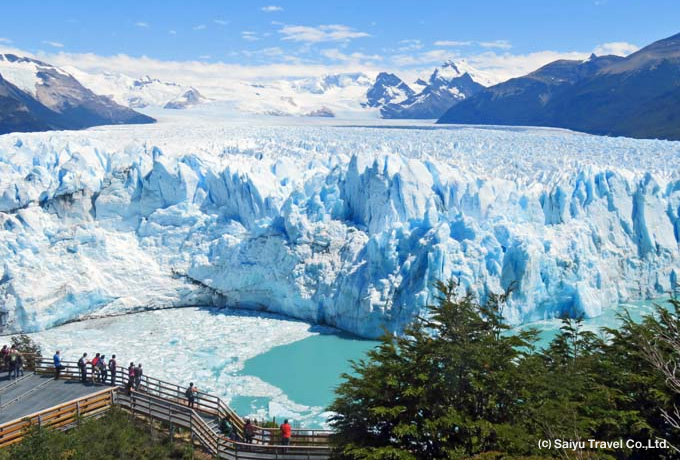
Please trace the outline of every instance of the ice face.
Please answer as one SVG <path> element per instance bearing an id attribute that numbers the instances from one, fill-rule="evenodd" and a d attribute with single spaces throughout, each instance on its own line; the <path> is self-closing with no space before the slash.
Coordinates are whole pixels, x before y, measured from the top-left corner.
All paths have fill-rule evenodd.
<path id="1" fill-rule="evenodd" d="M 453 276 L 480 296 L 515 287 L 504 314 L 509 322 L 518 323 L 568 314 L 592 317 L 622 301 L 654 297 L 668 291 L 677 280 L 680 194 L 680 143 L 597 137 L 550 129 L 401 129 L 318 126 L 253 126 L 246 123 L 193 123 L 183 120 L 146 127 L 110 127 L 78 132 L 8 135 L 0 137 L 0 251 L 3 263 L 0 284 L 6 330 L 40 330 L 79 316 L 183 305 L 216 305 L 263 309 L 334 326 L 369 338 L 381 334 L 383 325 L 397 331 L 434 299 L 434 281 Z"/>

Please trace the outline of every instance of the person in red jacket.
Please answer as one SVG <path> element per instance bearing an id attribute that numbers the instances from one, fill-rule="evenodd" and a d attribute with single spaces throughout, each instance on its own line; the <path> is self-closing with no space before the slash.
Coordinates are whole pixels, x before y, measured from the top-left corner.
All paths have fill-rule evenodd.
<path id="1" fill-rule="evenodd" d="M 282 445 L 289 445 L 291 440 L 292 430 L 290 425 L 288 421 L 288 419 L 285 419 L 283 424 L 280 427 L 281 434 L 282 440 Z"/>

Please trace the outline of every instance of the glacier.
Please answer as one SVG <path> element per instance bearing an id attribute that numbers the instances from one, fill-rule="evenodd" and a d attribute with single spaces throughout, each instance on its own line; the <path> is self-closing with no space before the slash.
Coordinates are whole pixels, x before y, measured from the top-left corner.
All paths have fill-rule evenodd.
<path id="1" fill-rule="evenodd" d="M 659 297 L 675 287 L 680 267 L 680 143 L 591 136 L 552 128 L 447 127 L 404 125 L 343 126 L 341 121 L 311 124 L 259 119 L 234 121 L 214 120 L 195 114 L 160 120 L 159 125 L 102 127 L 81 131 L 0 135 L 0 319 L 3 333 L 43 330 L 73 319 L 179 306 L 238 307 L 269 311 L 339 328 L 370 339 L 380 335 L 383 327 L 397 332 L 435 298 L 435 280 L 454 277 L 480 297 L 516 286 L 502 314 L 512 324 L 567 315 L 594 317 L 620 302 Z"/>

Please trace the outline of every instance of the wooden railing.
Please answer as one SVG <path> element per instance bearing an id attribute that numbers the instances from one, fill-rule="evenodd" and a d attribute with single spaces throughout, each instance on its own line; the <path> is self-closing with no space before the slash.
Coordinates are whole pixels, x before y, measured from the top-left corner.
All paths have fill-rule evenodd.
<path id="1" fill-rule="evenodd" d="M 297 429 L 292 431 L 291 445 L 282 446 L 279 428 L 265 428 L 254 425 L 253 445 L 228 439 L 208 426 L 201 414 L 213 417 L 217 420 L 226 418 L 233 424 L 240 439 L 244 439 L 244 420 L 217 396 L 197 391 L 193 409 L 188 407 L 184 387 L 145 375 L 141 379 L 139 386 L 127 394 L 127 386 L 128 380 L 127 369 L 117 368 L 116 377 L 116 385 L 102 392 L 112 392 L 112 401 L 135 414 L 159 420 L 189 429 L 194 437 L 211 453 L 223 458 L 248 460 L 258 458 L 284 459 L 293 457 L 298 458 L 319 459 L 328 457 L 330 451 L 329 442 L 330 431 Z M 80 370 L 75 362 L 61 361 L 64 368 L 61 372 L 61 378 L 75 380 L 81 379 Z M 53 360 L 37 358 L 34 371 L 38 374 L 54 375 Z M 87 368 L 87 379 L 91 381 L 92 373 L 91 366 Z M 111 376 L 106 380 L 110 384 Z"/>
<path id="2" fill-rule="evenodd" d="M 189 429 L 194 437 L 208 452 L 221 458 L 246 460 L 253 459 L 300 459 L 319 460 L 328 458 L 330 451 L 329 446 L 309 446 L 293 445 L 287 446 L 256 443 L 250 444 L 229 440 L 215 432 L 205 421 L 198 412 L 184 405 L 154 396 L 144 392 L 133 392 L 129 395 L 119 394 L 115 403 L 136 415 L 167 423 L 172 427 L 183 427 Z"/>
<path id="3" fill-rule="evenodd" d="M 32 427 L 41 427 L 59 429 L 66 429 L 81 419 L 100 415 L 111 407 L 114 400 L 115 388 L 108 388 L 88 396 L 64 403 L 49 409 L 25 416 L 19 420 L 11 421 L 0 426 L 0 448 L 9 446 L 22 440 L 28 430 Z"/>

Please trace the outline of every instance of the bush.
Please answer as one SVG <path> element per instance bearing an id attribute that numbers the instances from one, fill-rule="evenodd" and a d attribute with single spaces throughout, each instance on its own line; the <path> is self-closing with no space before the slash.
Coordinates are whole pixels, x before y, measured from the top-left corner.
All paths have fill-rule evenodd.
<path id="1" fill-rule="evenodd" d="M 118 409 L 113 409 L 103 417 L 83 421 L 78 428 L 65 432 L 33 427 L 21 443 L 0 451 L 0 460 L 30 459 L 35 460 L 87 460 L 91 459 L 104 460 L 124 459 L 137 460 L 194 459 L 193 447 L 187 444 L 170 442 L 169 435 L 153 430 L 150 426 L 134 420 L 126 413 Z"/>
<path id="2" fill-rule="evenodd" d="M 11 337 L 11 343 L 23 356 L 24 367 L 32 370 L 35 366 L 35 358 L 42 358 L 42 351 L 40 346 L 32 340 L 32 338 L 25 334 Z"/>

